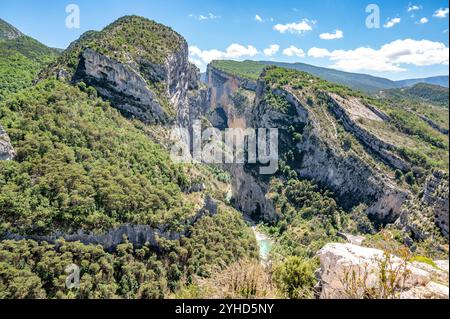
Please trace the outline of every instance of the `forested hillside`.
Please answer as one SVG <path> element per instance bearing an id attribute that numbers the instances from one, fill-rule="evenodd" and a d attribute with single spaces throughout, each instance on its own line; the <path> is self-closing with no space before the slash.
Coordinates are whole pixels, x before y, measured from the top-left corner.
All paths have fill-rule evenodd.
<path id="1" fill-rule="evenodd" d="M 54 60 L 59 53 L 58 50 L 47 47 L 36 40 L 23 34 L 6 22 L 0 19 L 0 101 L 9 92 L 15 92 L 30 85 L 44 65 Z"/>

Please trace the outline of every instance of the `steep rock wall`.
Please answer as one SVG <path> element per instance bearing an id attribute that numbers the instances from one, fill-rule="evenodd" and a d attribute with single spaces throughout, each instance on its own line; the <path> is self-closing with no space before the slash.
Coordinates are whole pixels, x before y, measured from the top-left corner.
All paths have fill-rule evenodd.
<path id="1" fill-rule="evenodd" d="M 0 160 L 13 160 L 16 154 L 12 145 L 11 144 L 9 137 L 1 125 L 0 126 Z"/>
<path id="2" fill-rule="evenodd" d="M 367 213 L 375 219 L 381 222 L 386 223 L 395 221 L 400 213 L 401 206 L 408 197 L 408 193 L 397 186 L 394 182 L 372 167 L 362 159 L 355 155 L 344 154 L 335 148 L 337 147 L 325 139 L 320 132 L 321 128 L 314 116 L 302 102 L 292 93 L 283 89 L 274 89 L 271 93 L 281 96 L 289 102 L 290 106 L 288 110 L 281 111 L 266 103 L 264 96 L 268 92 L 263 80 L 254 82 L 236 77 L 216 69 L 210 65 L 208 69 L 207 77 L 210 88 L 210 101 L 212 110 L 222 109 L 228 121 L 240 117 L 243 128 L 247 127 L 258 128 L 279 128 L 279 147 L 280 153 L 295 151 L 298 155 L 292 165 L 301 178 L 306 178 L 334 191 L 342 206 L 350 208 L 361 203 L 366 203 L 368 207 Z M 263 219 L 270 220 L 278 217 L 270 200 L 266 198 L 268 187 L 264 179 L 257 175 L 246 167 L 242 166 L 232 168 L 233 184 L 233 194 L 238 208 L 249 214 L 259 214 Z M 256 93 L 253 102 L 249 102 L 244 110 L 237 109 L 232 98 L 238 91 L 251 89 Z M 358 134 L 360 139 L 365 138 L 368 144 L 376 138 L 369 139 L 369 135 L 358 127 L 349 126 L 353 133 Z M 295 127 L 302 135 L 302 139 L 295 143 L 289 131 L 289 127 Z M 386 117 L 381 111 L 378 115 L 375 110 L 367 109 L 375 116 L 385 121 Z M 380 152 L 390 149 L 380 140 L 379 145 Z M 393 157 L 392 161 L 397 165 L 401 165 L 400 160 L 398 164 Z"/>
<path id="3" fill-rule="evenodd" d="M 356 116 L 352 117 L 349 111 L 353 104 L 359 109 L 365 109 L 367 114 L 365 115 L 371 120 L 377 120 L 377 118 L 382 121 L 386 120 L 387 116 L 380 111 L 373 107 L 369 109 L 367 106 L 363 105 L 355 98 L 351 100 L 345 99 L 334 93 L 328 93 L 330 109 L 337 119 L 342 121 L 342 123 L 345 129 L 353 134 L 369 151 L 374 153 L 385 163 L 395 169 L 399 169 L 405 172 L 410 171 L 411 165 L 393 153 L 395 146 L 378 138 L 359 125 L 357 121 L 354 120 Z M 373 116 L 368 115 L 370 111 Z"/>
<path id="4" fill-rule="evenodd" d="M 34 235 L 32 236 L 25 236 L 17 234 L 7 234 L 3 239 L 19 240 L 24 239 L 30 239 L 38 241 L 45 241 L 51 243 L 56 243 L 58 239 L 63 239 L 70 242 L 79 241 L 84 244 L 89 244 L 100 245 L 107 250 L 111 250 L 123 242 L 125 238 L 136 247 L 140 247 L 146 244 L 159 249 L 158 238 L 163 238 L 169 240 L 177 240 L 184 236 L 189 236 L 189 226 L 193 225 L 204 216 L 208 215 L 213 216 L 217 213 L 217 202 L 207 195 L 203 208 L 198 211 L 195 215 L 185 221 L 183 229 L 179 231 L 170 230 L 168 225 L 161 225 L 154 227 L 147 225 L 141 225 L 125 224 L 101 234 L 88 233 L 81 230 L 76 233 L 70 234 L 59 231 L 47 236 Z"/>
<path id="5" fill-rule="evenodd" d="M 194 110 L 199 106 L 206 105 L 208 99 L 207 90 L 199 84 L 200 80 L 199 70 L 188 61 L 188 44 L 184 42 L 179 51 L 168 56 L 163 64 L 156 64 L 141 58 L 134 60 L 130 59 L 129 63 L 122 63 L 88 48 L 81 52 L 77 69 L 71 81 L 76 82 L 82 81 L 96 88 L 101 96 L 111 101 L 111 104 L 121 110 L 125 115 L 139 119 L 146 123 L 178 123 L 184 126 L 189 124 L 194 115 Z M 57 76 L 65 78 L 64 73 Z"/>
<path id="6" fill-rule="evenodd" d="M 367 293 L 375 294 L 382 291 L 382 287 L 380 271 L 382 262 L 386 260 L 384 252 L 380 250 L 351 244 L 330 243 L 324 246 L 317 254 L 320 261 L 320 268 L 316 273 L 319 280 L 316 290 L 320 299 L 359 299 L 368 298 Z M 419 262 L 406 262 L 395 256 L 390 256 L 389 270 L 398 274 L 395 282 L 392 286 L 388 282 L 388 286 L 394 288 L 393 294 L 396 298 L 405 299 L 449 299 L 448 276 L 448 260 L 435 262 L 438 267 L 433 267 L 427 264 Z M 381 296 L 386 298 L 394 296 Z"/>
<path id="7" fill-rule="evenodd" d="M 390 180 L 383 176 L 362 159 L 353 154 L 348 155 L 341 152 L 334 145 L 323 138 L 316 120 L 313 115 L 304 104 L 295 95 L 288 91 L 277 89 L 272 92 L 283 97 L 294 107 L 293 114 L 277 112 L 272 106 L 262 103 L 257 106 L 254 122 L 263 127 L 278 127 L 280 131 L 279 140 L 281 144 L 278 149 L 290 150 L 295 149 L 299 152 L 298 160 L 293 165 L 300 177 L 312 180 L 317 183 L 330 189 L 340 198 L 340 204 L 346 208 L 350 208 L 361 203 L 365 203 L 369 206 L 367 213 L 374 218 L 383 222 L 393 222 L 398 216 L 401 206 L 408 196 L 406 192 L 400 189 Z M 286 128 L 291 125 L 296 125 L 305 128 L 302 132 L 302 138 L 298 143 L 294 144 L 291 137 Z"/>

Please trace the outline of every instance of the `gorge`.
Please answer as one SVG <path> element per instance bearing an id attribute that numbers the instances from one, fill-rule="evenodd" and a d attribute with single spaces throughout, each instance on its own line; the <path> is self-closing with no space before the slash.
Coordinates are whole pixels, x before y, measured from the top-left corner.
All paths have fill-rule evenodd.
<path id="1" fill-rule="evenodd" d="M 262 291 L 288 298 L 343 298 L 342 288 L 327 277 L 334 271 L 341 277 L 347 270 L 344 259 L 363 269 L 357 258 L 363 256 L 371 267 L 378 267 L 370 256 L 394 256 L 408 250 L 408 263 L 416 262 L 413 281 L 404 286 L 394 286 L 396 296 L 448 297 L 448 286 L 433 277 L 434 272 L 448 278 L 444 257 L 448 252 L 448 130 L 437 130 L 416 111 L 410 112 L 399 103 L 349 89 L 303 72 L 269 65 L 252 75 L 245 71 L 249 62 L 214 61 L 208 65 L 205 84 L 200 80 L 200 70 L 190 62 L 186 40 L 170 28 L 138 16 L 125 16 L 100 31 L 87 32 L 41 70 L 31 86 L 0 100 L 0 256 L 11 270 L 11 278 L 21 278 L 17 269 L 26 264 L 26 271 L 39 283 L 30 295 L 67 296 L 58 282 L 48 283 L 51 277 L 60 278 L 64 270 L 43 267 L 50 254 L 65 261 L 84 262 L 86 278 L 94 289 L 81 290 L 80 297 L 120 296 L 126 298 L 197 297 L 196 293 L 208 293 L 207 281 L 214 277 L 222 284 L 228 271 L 238 278 L 232 267 L 259 258 L 262 264 L 248 266 L 259 278 L 274 277 L 275 283 L 265 283 Z M 168 153 L 175 142 L 168 134 L 174 126 L 191 133 L 195 122 L 206 128 L 228 129 L 278 129 L 278 170 L 272 174 L 260 174 L 259 166 L 252 163 L 174 163 Z M 289 291 L 290 281 L 284 276 L 291 268 L 299 273 L 301 286 Z M 19 264 L 13 253 L 32 249 L 39 263 L 30 258 Z M 346 244 L 342 234 L 361 238 L 357 247 Z M 421 107 L 436 108 L 431 101 Z M 378 280 L 373 280 L 370 287 L 378 287 Z M 6 287 L 16 279 L 5 279 Z"/>

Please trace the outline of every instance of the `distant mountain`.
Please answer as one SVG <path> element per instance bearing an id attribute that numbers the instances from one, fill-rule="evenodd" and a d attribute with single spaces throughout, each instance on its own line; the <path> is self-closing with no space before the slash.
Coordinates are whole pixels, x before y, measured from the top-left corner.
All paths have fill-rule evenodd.
<path id="1" fill-rule="evenodd" d="M 399 86 L 395 83 L 397 82 L 385 78 L 377 77 L 365 74 L 354 73 L 346 72 L 328 68 L 320 67 L 302 63 L 287 63 L 267 61 L 261 61 L 262 64 L 269 65 L 274 65 L 285 68 L 298 70 L 306 72 L 321 78 L 325 80 L 350 87 L 350 88 L 367 92 L 376 92 L 383 89 L 395 88 Z"/>
<path id="2" fill-rule="evenodd" d="M 289 63 L 269 61 L 251 61 L 247 60 L 242 62 L 228 61 L 225 60 L 220 63 L 225 64 L 228 71 L 238 69 L 240 74 L 244 68 L 248 77 L 253 79 L 258 77 L 264 67 L 270 65 L 307 72 L 324 80 L 349 87 L 353 89 L 363 91 L 369 93 L 375 93 L 381 90 L 399 88 L 407 86 L 411 86 L 420 82 L 444 86 L 448 87 L 449 76 L 441 76 L 422 79 L 413 79 L 409 80 L 395 81 L 385 78 L 364 74 L 347 72 L 324 67 L 320 67 L 303 63 Z"/>
<path id="3" fill-rule="evenodd" d="M 445 87 L 438 85 L 423 83 L 419 83 L 412 86 L 404 87 L 403 88 L 391 89 L 380 92 L 380 95 L 384 97 L 397 98 L 403 99 L 407 98 L 412 99 L 417 102 L 423 102 L 442 107 L 447 108 L 449 107 L 449 89 Z"/>
<path id="4" fill-rule="evenodd" d="M 399 81 L 395 81 L 399 87 L 403 87 L 412 86 L 418 83 L 424 83 L 443 86 L 448 88 L 449 86 L 449 77 L 448 75 L 446 76 L 437 76 L 425 78 L 413 79 L 408 79 Z"/>

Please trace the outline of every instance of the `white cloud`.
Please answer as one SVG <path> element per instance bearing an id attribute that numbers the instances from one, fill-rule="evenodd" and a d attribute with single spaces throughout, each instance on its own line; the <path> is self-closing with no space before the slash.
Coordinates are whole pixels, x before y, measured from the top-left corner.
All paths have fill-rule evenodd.
<path id="1" fill-rule="evenodd" d="M 308 31 L 311 31 L 312 29 L 313 24 L 315 24 L 315 21 L 311 21 L 308 19 L 303 19 L 303 20 L 296 23 L 295 22 L 286 24 L 277 24 L 272 28 L 275 30 L 283 34 L 286 33 L 292 33 L 292 34 L 296 33 L 301 34 Z"/>
<path id="2" fill-rule="evenodd" d="M 402 65 L 428 66 L 431 65 L 449 65 L 449 48 L 442 43 L 425 40 L 420 41 L 408 39 L 398 40 L 386 44 L 377 50 L 367 47 L 360 47 L 353 50 L 339 50 L 329 51 L 325 49 L 317 48 L 311 48 L 308 52 L 308 56 L 316 58 L 322 58 L 326 57 L 335 63 L 331 67 L 351 72 L 365 71 L 386 72 L 401 72 L 406 70 Z"/>
<path id="3" fill-rule="evenodd" d="M 256 14 L 254 19 L 256 19 L 254 20 L 261 23 L 272 22 L 274 21 L 274 18 L 272 17 L 264 19 L 264 18 L 257 14 Z"/>
<path id="4" fill-rule="evenodd" d="M 189 14 L 189 17 L 193 18 L 200 21 L 209 20 L 214 20 L 219 18 L 221 17 L 213 14 L 214 13 L 209 13 L 206 15 L 201 14 L 199 15 Z"/>
<path id="5" fill-rule="evenodd" d="M 267 48 L 263 50 L 264 54 L 264 55 L 269 57 L 275 54 L 279 51 L 280 47 L 280 46 L 276 44 L 272 44 Z"/>
<path id="6" fill-rule="evenodd" d="M 331 40 L 344 38 L 343 37 L 344 34 L 343 31 L 337 29 L 334 33 L 321 33 L 319 37 L 324 40 Z"/>
<path id="7" fill-rule="evenodd" d="M 422 6 L 420 5 L 415 5 L 409 4 L 407 11 L 409 12 L 421 10 L 422 8 Z"/>
<path id="8" fill-rule="evenodd" d="M 283 50 L 283 54 L 290 57 L 294 56 L 301 57 L 301 58 L 305 56 L 305 54 L 303 50 L 296 47 L 292 45 L 290 47 Z"/>
<path id="9" fill-rule="evenodd" d="M 385 25 L 384 23 L 384 28 L 390 28 L 397 24 L 401 22 L 401 19 L 397 17 L 398 18 L 394 18 L 387 21 Z"/>
<path id="10" fill-rule="evenodd" d="M 313 47 L 308 50 L 308 56 L 316 58 L 322 58 L 330 56 L 332 54 L 326 49 Z"/>
<path id="11" fill-rule="evenodd" d="M 441 8 L 437 10 L 436 10 L 434 14 L 433 15 L 434 17 L 441 18 L 446 18 L 449 14 L 449 8 Z"/>
<path id="12" fill-rule="evenodd" d="M 190 60 L 194 63 L 201 69 L 213 60 L 226 59 L 239 59 L 243 57 L 253 57 L 259 53 L 257 49 L 253 45 L 243 46 L 244 45 L 234 43 L 229 46 L 225 51 L 221 51 L 216 49 L 206 50 L 202 50 L 196 46 L 189 46 L 189 52 Z"/>
<path id="13" fill-rule="evenodd" d="M 418 24 L 425 24 L 429 22 L 428 18 L 424 17 L 422 18 L 417 22 L 415 23 Z"/>

